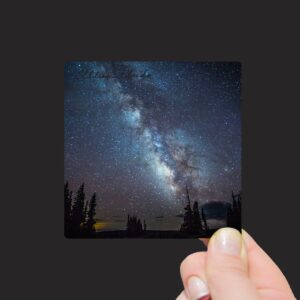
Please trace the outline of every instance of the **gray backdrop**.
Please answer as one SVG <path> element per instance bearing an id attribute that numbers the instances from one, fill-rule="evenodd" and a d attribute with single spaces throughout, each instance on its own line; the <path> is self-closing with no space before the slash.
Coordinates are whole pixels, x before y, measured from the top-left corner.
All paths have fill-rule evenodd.
<path id="1" fill-rule="evenodd" d="M 3 178 L 1 203 L 8 206 L 2 209 L 2 281 L 1 294 L 6 294 L 2 299 L 62 299 L 174 299 L 182 288 L 179 273 L 179 264 L 186 255 L 202 249 L 202 244 L 196 240 L 66 240 L 63 234 L 63 65 L 66 60 L 152 59 L 185 60 L 228 60 L 241 61 L 243 70 L 242 86 L 243 104 L 243 225 L 271 256 L 285 273 L 296 294 L 299 294 L 297 227 L 299 227 L 299 201 L 298 188 L 299 148 L 296 128 L 299 124 L 299 47 L 296 43 L 298 19 L 294 1 L 286 1 L 280 5 L 271 1 L 255 2 L 224 1 L 216 6 L 212 4 L 196 5 L 190 3 L 152 6 L 152 2 L 135 4 L 129 7 L 127 3 L 112 3 L 108 6 L 77 5 L 72 2 L 56 5 L 37 2 L 23 2 L 17 6 L 12 4 L 4 10 L 4 33 L 2 37 L 2 88 L 6 93 L 1 102 L 2 140 L 1 145 L 3 162 L 1 167 Z"/>

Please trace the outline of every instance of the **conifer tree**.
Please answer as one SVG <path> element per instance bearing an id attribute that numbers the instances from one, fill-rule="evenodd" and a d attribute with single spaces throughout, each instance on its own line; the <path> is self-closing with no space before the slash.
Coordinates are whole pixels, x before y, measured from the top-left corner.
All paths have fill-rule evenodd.
<path id="1" fill-rule="evenodd" d="M 205 213 L 203 208 L 202 206 L 201 212 L 202 218 L 204 225 L 204 230 L 207 231 L 208 231 L 208 227 L 206 218 Z"/>
<path id="2" fill-rule="evenodd" d="M 232 201 L 230 207 L 228 208 L 227 215 L 227 226 L 235 228 L 239 230 L 241 229 L 241 193 L 235 195 L 233 191 L 232 192 Z"/>
<path id="3" fill-rule="evenodd" d="M 132 216 L 128 215 L 127 222 L 127 234 L 133 236 L 141 234 L 143 232 L 143 228 L 141 220 L 136 217 L 138 216 L 134 215 Z"/>
<path id="4" fill-rule="evenodd" d="M 87 222 L 88 214 L 88 209 L 89 203 L 87 200 L 84 205 L 83 214 L 83 219 L 82 228 L 86 231 Z"/>
<path id="5" fill-rule="evenodd" d="M 84 213 L 83 215 L 84 209 L 85 199 L 84 184 L 82 184 L 77 192 L 72 210 L 72 234 L 75 235 L 80 235 L 82 232 L 82 225 L 84 221 Z"/>
<path id="6" fill-rule="evenodd" d="M 95 220 L 96 210 L 96 193 L 94 193 L 89 203 L 89 209 L 87 214 L 87 218 L 86 227 L 88 233 L 96 232 L 94 226 L 96 222 Z"/>
<path id="7" fill-rule="evenodd" d="M 202 231 L 203 230 L 201 220 L 199 210 L 198 203 L 196 200 L 193 205 L 193 228 L 195 233 L 198 233 Z"/>
<path id="8" fill-rule="evenodd" d="M 71 218 L 72 200 L 72 191 L 69 190 L 69 185 L 68 181 L 67 181 L 64 187 L 64 214 L 65 230 L 65 234 L 68 235 L 70 228 L 71 224 Z"/>
<path id="9" fill-rule="evenodd" d="M 185 209 L 183 224 L 181 226 L 180 231 L 189 232 L 191 232 L 193 229 L 193 215 L 191 207 L 191 203 L 187 186 L 186 187 L 186 201 L 187 203 Z"/>

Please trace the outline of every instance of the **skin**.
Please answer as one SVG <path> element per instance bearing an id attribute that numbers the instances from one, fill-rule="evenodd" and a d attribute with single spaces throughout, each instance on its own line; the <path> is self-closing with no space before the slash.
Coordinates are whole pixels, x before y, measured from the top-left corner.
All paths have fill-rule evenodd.
<path id="1" fill-rule="evenodd" d="M 185 258 L 180 267 L 181 278 L 185 289 L 177 299 L 184 300 L 197 300 L 189 297 L 188 281 L 191 276 L 197 276 L 205 283 L 210 293 L 210 297 L 205 297 L 200 299 L 227 300 L 292 300 L 296 299 L 286 279 L 281 271 L 268 255 L 264 252 L 249 234 L 243 230 L 241 235 L 237 230 L 230 228 L 224 228 L 217 231 L 210 240 L 202 240 L 208 247 L 207 251 L 194 253 Z M 216 250 L 216 237 L 225 233 L 236 239 L 240 239 L 241 247 L 239 254 L 226 253 Z"/>

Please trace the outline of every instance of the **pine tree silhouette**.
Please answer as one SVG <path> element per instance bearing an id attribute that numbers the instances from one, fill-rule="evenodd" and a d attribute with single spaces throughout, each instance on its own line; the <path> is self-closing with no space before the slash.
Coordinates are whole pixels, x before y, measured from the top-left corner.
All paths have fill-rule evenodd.
<path id="1" fill-rule="evenodd" d="M 83 212 L 83 220 L 82 229 L 83 227 L 85 231 L 86 230 L 87 222 L 87 218 L 89 202 L 87 201 L 85 201 Z"/>
<path id="2" fill-rule="evenodd" d="M 232 201 L 227 211 L 227 226 L 230 227 L 235 228 L 239 230 L 241 230 L 241 193 L 237 194 L 234 194 L 233 190 L 232 192 Z"/>
<path id="3" fill-rule="evenodd" d="M 84 184 L 82 184 L 77 192 L 76 197 L 74 201 L 74 205 L 73 205 L 71 217 L 72 217 L 71 226 L 72 235 L 79 236 L 82 234 L 83 230 L 82 231 L 82 226 L 85 220 L 84 212 L 85 196 L 84 188 Z"/>
<path id="4" fill-rule="evenodd" d="M 183 224 L 181 226 L 180 231 L 186 232 L 190 232 L 193 231 L 193 213 L 191 207 L 191 203 L 189 195 L 189 193 L 187 185 L 186 186 L 186 204 L 187 202 L 185 209 Z"/>
<path id="5" fill-rule="evenodd" d="M 88 234 L 94 233 L 95 231 L 94 224 L 95 226 L 96 220 L 95 222 L 96 208 L 96 193 L 94 193 L 89 203 L 89 209 L 87 215 L 86 229 Z"/>
<path id="6" fill-rule="evenodd" d="M 204 226 L 204 230 L 207 231 L 208 231 L 208 227 L 205 213 L 203 208 L 202 206 L 201 213 Z"/>
<path id="7" fill-rule="evenodd" d="M 143 231 L 143 227 L 141 222 L 140 219 L 138 219 L 136 215 L 131 216 L 129 215 L 128 214 L 127 223 L 127 235 L 130 236 L 137 236 L 141 235 Z"/>
<path id="8" fill-rule="evenodd" d="M 203 229 L 200 215 L 199 210 L 198 203 L 196 200 L 193 205 L 193 230 L 195 233 L 199 233 L 203 231 Z"/>
<path id="9" fill-rule="evenodd" d="M 65 231 L 65 235 L 68 236 L 70 231 L 71 225 L 71 221 L 72 203 L 72 191 L 69 190 L 69 185 L 68 181 L 67 181 L 64 187 L 64 213 Z"/>

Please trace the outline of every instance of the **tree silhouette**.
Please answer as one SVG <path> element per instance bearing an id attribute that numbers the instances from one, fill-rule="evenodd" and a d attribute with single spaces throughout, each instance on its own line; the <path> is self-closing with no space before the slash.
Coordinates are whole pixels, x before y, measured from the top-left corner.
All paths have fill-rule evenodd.
<path id="1" fill-rule="evenodd" d="M 230 227 L 235 228 L 239 230 L 241 230 L 241 193 L 237 194 L 234 194 L 233 190 L 232 192 L 232 201 L 227 211 L 227 226 Z"/>
<path id="2" fill-rule="evenodd" d="M 74 201 L 74 205 L 73 205 L 71 217 L 72 217 L 71 223 L 71 227 L 72 235 L 77 235 L 75 236 L 81 235 L 83 231 L 83 227 L 82 227 L 85 220 L 84 209 L 85 199 L 84 184 L 82 184 L 77 192 L 76 197 Z"/>
<path id="3" fill-rule="evenodd" d="M 94 226 L 96 222 L 95 220 L 96 210 L 96 193 L 94 193 L 89 203 L 89 209 L 87 214 L 87 218 L 86 227 L 87 233 L 93 233 L 95 232 L 95 228 Z"/>
<path id="4" fill-rule="evenodd" d="M 204 230 L 203 229 L 200 215 L 199 210 L 198 203 L 196 200 L 193 205 L 193 230 L 195 233 L 199 233 Z"/>
<path id="5" fill-rule="evenodd" d="M 201 213 L 202 217 L 204 226 L 204 230 L 207 231 L 208 231 L 208 227 L 205 213 L 203 208 L 202 206 Z"/>
<path id="6" fill-rule="evenodd" d="M 143 230 L 146 231 L 147 229 L 146 221 L 144 219 L 143 224 L 144 222 L 144 226 Z"/>
<path id="7" fill-rule="evenodd" d="M 72 203 L 72 191 L 69 190 L 69 186 L 68 181 L 67 181 L 64 187 L 64 213 L 65 231 L 65 232 L 66 237 L 69 233 L 71 225 L 71 221 Z"/>
<path id="8" fill-rule="evenodd" d="M 88 206 L 89 205 L 88 201 L 85 201 L 83 212 L 83 222 L 82 226 L 85 230 L 86 229 L 87 223 Z"/>
<path id="9" fill-rule="evenodd" d="M 138 219 L 136 215 L 130 216 L 128 213 L 127 222 L 127 235 L 130 236 L 136 236 L 141 235 L 143 231 L 143 227 L 141 222 L 140 219 Z"/>
<path id="10" fill-rule="evenodd" d="M 191 204 L 189 194 L 188 188 L 186 185 L 186 207 L 184 208 L 185 212 L 184 214 L 183 223 L 181 226 L 180 231 L 187 232 L 191 232 L 193 227 L 193 213 L 191 208 Z"/>

